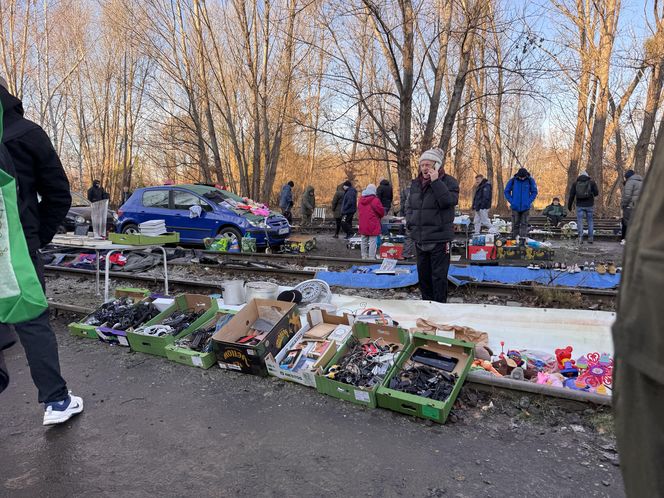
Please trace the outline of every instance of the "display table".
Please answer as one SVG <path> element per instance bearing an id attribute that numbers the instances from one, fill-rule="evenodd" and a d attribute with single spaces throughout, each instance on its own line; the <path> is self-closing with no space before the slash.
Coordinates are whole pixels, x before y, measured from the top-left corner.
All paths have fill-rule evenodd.
<path id="1" fill-rule="evenodd" d="M 99 240 L 88 237 L 64 235 L 57 235 L 50 244 L 55 246 L 95 251 L 96 257 L 95 282 L 95 292 L 98 297 L 100 293 L 100 253 L 107 250 L 106 257 L 104 288 L 104 301 L 108 301 L 109 297 L 110 265 L 108 262 L 112 254 L 133 251 L 143 251 L 156 248 L 161 249 L 163 256 L 164 280 L 165 294 L 168 295 L 169 291 L 167 260 L 167 256 L 165 248 L 158 244 L 147 246 L 138 246 L 114 244 L 106 240 Z"/>

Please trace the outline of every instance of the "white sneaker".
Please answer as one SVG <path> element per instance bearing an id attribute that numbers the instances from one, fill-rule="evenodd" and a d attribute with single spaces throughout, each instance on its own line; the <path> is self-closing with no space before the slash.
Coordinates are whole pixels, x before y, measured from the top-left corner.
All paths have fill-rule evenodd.
<path id="1" fill-rule="evenodd" d="M 63 423 L 67 421 L 73 416 L 82 412 L 83 410 L 83 402 L 82 398 L 71 394 L 71 391 L 67 399 L 59 402 L 47 403 L 46 405 L 43 422 L 44 426 Z"/>

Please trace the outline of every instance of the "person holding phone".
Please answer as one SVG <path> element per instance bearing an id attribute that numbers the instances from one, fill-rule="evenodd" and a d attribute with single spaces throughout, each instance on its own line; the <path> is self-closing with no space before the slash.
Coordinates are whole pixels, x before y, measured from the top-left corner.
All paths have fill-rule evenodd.
<path id="1" fill-rule="evenodd" d="M 412 181 L 407 206 L 407 227 L 415 244 L 420 288 L 422 299 L 445 303 L 447 299 L 448 283 L 447 277 L 450 261 L 451 245 L 454 235 L 453 225 L 455 214 L 455 207 L 458 203 L 459 185 L 456 179 L 445 173 L 443 166 L 444 152 L 438 148 L 425 151 L 419 159 L 419 176 Z"/>

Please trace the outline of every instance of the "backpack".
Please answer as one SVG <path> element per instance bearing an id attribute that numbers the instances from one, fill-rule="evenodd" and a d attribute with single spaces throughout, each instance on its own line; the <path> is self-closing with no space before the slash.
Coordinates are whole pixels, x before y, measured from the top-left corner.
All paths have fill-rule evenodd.
<path id="1" fill-rule="evenodd" d="M 581 180 L 577 181 L 576 188 L 576 198 L 579 200 L 584 200 L 589 199 L 593 197 L 592 192 L 591 180 L 589 179 L 587 180 Z"/>
<path id="2" fill-rule="evenodd" d="M 16 170 L 9 152 L 4 144 L 0 141 L 0 276 L 0 323 L 19 323 L 34 319 L 41 315 L 47 308 L 47 302 L 28 249 L 19 215 L 16 174 Z M 3 135 L 3 110 L 0 104 L 0 139 Z"/>

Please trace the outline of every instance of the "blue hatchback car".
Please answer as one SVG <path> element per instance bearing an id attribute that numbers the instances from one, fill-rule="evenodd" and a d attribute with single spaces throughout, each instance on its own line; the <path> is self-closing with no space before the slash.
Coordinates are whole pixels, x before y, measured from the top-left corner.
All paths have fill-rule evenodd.
<path id="1" fill-rule="evenodd" d="M 233 200 L 242 203 L 242 198 L 230 192 L 205 185 L 175 185 L 148 187 L 137 189 L 119 210 L 116 231 L 124 233 L 138 233 L 138 224 L 151 220 L 163 219 L 169 232 L 179 232 L 181 242 L 195 244 L 203 244 L 203 239 L 223 235 L 239 239 L 249 234 L 256 239 L 258 246 L 262 247 L 282 244 L 290 234 L 290 227 L 288 222 L 282 215 L 271 212 L 267 217 L 232 209 L 223 205 L 223 200 Z M 190 217 L 191 206 L 200 206 L 201 214 L 197 217 Z"/>

